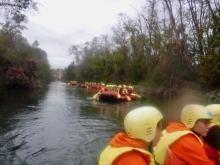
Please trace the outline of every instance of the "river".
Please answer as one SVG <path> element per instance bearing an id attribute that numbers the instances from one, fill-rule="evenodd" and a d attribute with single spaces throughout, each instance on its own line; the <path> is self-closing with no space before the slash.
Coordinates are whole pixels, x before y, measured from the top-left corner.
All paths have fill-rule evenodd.
<path id="1" fill-rule="evenodd" d="M 0 164 L 3 165 L 85 165 L 97 165 L 99 155 L 110 139 L 118 132 L 123 130 L 123 118 L 128 111 L 137 107 L 145 105 L 153 104 L 153 101 L 144 101 L 140 100 L 120 103 L 103 103 L 92 99 L 92 96 L 97 93 L 97 90 L 91 89 L 86 89 L 78 87 L 72 87 L 61 81 L 54 81 L 42 89 L 36 90 L 0 90 Z"/>

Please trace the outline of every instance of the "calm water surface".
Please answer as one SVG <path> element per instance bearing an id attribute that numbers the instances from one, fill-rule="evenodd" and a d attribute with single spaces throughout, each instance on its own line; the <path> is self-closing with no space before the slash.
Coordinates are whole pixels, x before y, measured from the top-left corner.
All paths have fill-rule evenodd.
<path id="1" fill-rule="evenodd" d="M 0 165 L 85 165 L 97 165 L 99 155 L 102 150 L 107 144 L 110 139 L 118 132 L 123 130 L 123 118 L 126 113 L 132 109 L 141 106 L 151 104 L 148 102 L 136 101 L 113 104 L 114 103 L 102 103 L 96 100 L 92 100 L 92 96 L 97 92 L 97 90 L 78 88 L 69 86 L 65 83 L 57 81 L 50 84 L 44 89 L 28 91 L 20 90 L 0 90 Z"/>

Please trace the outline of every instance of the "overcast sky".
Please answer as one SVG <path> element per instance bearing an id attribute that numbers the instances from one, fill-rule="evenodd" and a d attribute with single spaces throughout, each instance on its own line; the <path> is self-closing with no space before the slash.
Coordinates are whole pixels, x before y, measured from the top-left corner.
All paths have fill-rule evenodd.
<path id="1" fill-rule="evenodd" d="M 58 68 L 63 69 L 67 67 L 74 59 L 73 56 L 69 56 L 68 49 L 71 45 L 83 43 L 87 41 L 91 41 L 94 37 L 98 37 L 102 34 L 110 34 L 112 32 L 111 28 L 116 24 L 118 15 L 120 12 L 128 14 L 130 16 L 137 16 L 137 13 L 134 8 L 140 11 L 144 5 L 146 0 L 64 0 L 60 1 L 56 0 L 36 0 L 42 5 L 39 5 L 39 13 L 30 13 L 28 16 L 29 21 L 25 26 L 29 29 L 23 31 L 23 36 L 28 39 L 29 43 L 32 44 L 36 39 L 39 43 L 39 47 L 47 52 L 48 58 L 51 68 L 58 69 Z"/>

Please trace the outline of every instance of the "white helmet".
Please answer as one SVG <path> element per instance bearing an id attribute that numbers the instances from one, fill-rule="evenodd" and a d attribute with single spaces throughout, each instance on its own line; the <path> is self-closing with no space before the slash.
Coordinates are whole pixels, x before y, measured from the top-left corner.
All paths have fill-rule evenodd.
<path id="1" fill-rule="evenodd" d="M 155 108 L 151 106 L 146 106 L 144 107 L 138 108 L 131 111 L 127 114 L 124 120 L 124 125 L 127 135 L 131 138 L 141 139 L 147 142 L 149 142 L 153 140 L 156 134 L 156 130 L 158 122 L 163 118 L 163 116 L 160 111 L 159 111 Z"/>
<path id="2" fill-rule="evenodd" d="M 209 119 L 211 120 L 213 118 L 211 113 L 209 109 L 201 105 L 193 104 L 191 104 L 186 106 L 182 109 L 181 114 L 181 121 L 186 127 L 190 129 L 191 128 L 193 128 L 195 124 L 198 119 Z"/>
<path id="3" fill-rule="evenodd" d="M 211 112 L 213 116 L 212 123 L 216 125 L 220 125 L 220 104 L 213 104 L 206 106 Z"/>

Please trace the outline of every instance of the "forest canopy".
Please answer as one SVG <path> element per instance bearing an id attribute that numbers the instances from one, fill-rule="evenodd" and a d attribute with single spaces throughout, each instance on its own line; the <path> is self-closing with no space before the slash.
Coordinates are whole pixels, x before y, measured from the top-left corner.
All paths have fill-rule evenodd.
<path id="1" fill-rule="evenodd" d="M 47 57 L 47 53 L 43 50 L 38 47 L 39 45 L 38 41 L 35 41 L 31 46 L 28 42 L 27 39 L 22 36 L 21 33 L 25 28 L 25 23 L 27 22 L 27 18 L 26 13 L 32 10 L 38 11 L 37 2 L 30 0 L 1 0 L 0 3 L 1 18 L 2 18 L 0 33 L 0 84 L 5 85 L 9 87 L 28 88 L 37 88 L 41 86 L 45 82 L 50 81 L 51 78 L 50 67 Z"/>
<path id="2" fill-rule="evenodd" d="M 128 83 L 142 84 L 154 86 L 161 86 L 180 87 L 187 83 L 194 82 L 208 88 L 215 88 L 219 86 L 220 82 L 220 4 L 220 0 L 202 0 L 198 1 L 192 0 L 146 0 L 146 4 L 141 11 L 137 11 L 137 18 L 131 18 L 127 15 L 123 13 L 118 14 L 118 23 L 112 28 L 113 36 L 109 37 L 108 34 L 95 37 L 90 41 L 76 45 L 72 45 L 69 49 L 69 53 L 75 57 L 75 61 L 65 70 L 66 75 L 73 75 L 75 80 L 84 81 L 104 82 L 106 83 L 111 82 L 119 83 L 123 82 Z"/>

